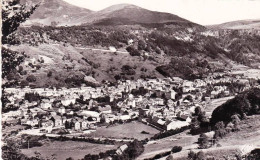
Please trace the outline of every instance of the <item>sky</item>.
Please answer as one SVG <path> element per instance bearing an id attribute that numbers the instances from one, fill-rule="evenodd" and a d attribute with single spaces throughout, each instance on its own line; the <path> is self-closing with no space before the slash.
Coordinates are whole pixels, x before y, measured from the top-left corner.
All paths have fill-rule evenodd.
<path id="1" fill-rule="evenodd" d="M 260 0 L 63 0 L 71 4 L 89 9 L 95 11 L 101 10 L 112 5 L 126 3 L 133 4 L 143 8 L 155 11 L 166 12 L 174 14 L 191 21 L 200 24 L 205 25 L 218 24 L 232 21 L 248 19 L 260 19 Z"/>

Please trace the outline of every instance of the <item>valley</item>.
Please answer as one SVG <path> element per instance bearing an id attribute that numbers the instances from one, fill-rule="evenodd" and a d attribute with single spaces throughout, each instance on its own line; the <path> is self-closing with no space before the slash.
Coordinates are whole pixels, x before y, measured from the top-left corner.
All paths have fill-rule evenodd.
<path id="1" fill-rule="evenodd" d="M 7 160 L 134 160 L 256 160 L 260 158 L 260 115 L 260 33 L 258 20 L 244 20 L 206 26 L 198 24 L 174 14 L 150 10 L 131 4 L 118 4 L 96 11 L 75 6 L 62 0 L 7 0 L 2 3 L 3 31 L 1 52 L 2 58 L 2 93 L 1 97 L 2 147 L 3 152 L 2 159 Z"/>

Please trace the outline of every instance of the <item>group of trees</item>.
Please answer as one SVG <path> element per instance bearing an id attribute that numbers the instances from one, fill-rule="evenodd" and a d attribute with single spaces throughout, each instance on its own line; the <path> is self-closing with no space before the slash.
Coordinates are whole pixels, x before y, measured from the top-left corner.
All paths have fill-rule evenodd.
<path id="1" fill-rule="evenodd" d="M 240 121 L 239 115 L 234 115 L 230 117 L 232 118 L 231 122 L 230 122 L 225 125 L 223 121 L 220 121 L 216 123 L 214 129 L 215 127 L 215 131 L 214 138 L 216 141 L 216 142 L 230 132 L 234 132 L 240 130 L 240 129 L 239 125 Z"/>
<path id="2" fill-rule="evenodd" d="M 202 151 L 200 151 L 196 153 L 192 151 L 191 150 L 188 154 L 188 155 L 187 159 L 190 160 L 206 160 L 206 156 L 204 152 Z"/>
<path id="3" fill-rule="evenodd" d="M 22 23 L 33 13 L 38 6 L 38 5 L 31 6 L 30 8 L 26 7 L 25 5 L 21 5 L 19 0 L 4 0 L 6 1 L 2 1 L 2 6 L 1 4 L 2 10 L 2 44 L 13 44 L 13 42 L 18 40 L 14 37 L 14 33 L 20 25 Z M 25 57 L 23 53 L 16 52 L 2 46 L 1 50 L 2 62 L 2 80 L 3 78 L 2 85 L 3 93 L 1 98 L 2 102 L 2 107 L 4 111 L 5 109 L 8 101 L 6 101 L 7 97 L 6 93 L 4 92 L 4 88 L 14 84 L 17 85 L 19 81 L 19 76 L 16 68 L 23 62 Z M 11 77 L 15 77 L 17 78 L 13 78 L 10 79 L 10 74 L 15 76 L 11 76 Z M 9 76 L 8 80 L 5 79 Z"/>
<path id="4" fill-rule="evenodd" d="M 122 70 L 122 74 L 129 75 L 135 75 L 136 73 L 134 68 L 128 65 L 123 65 L 121 69 Z"/>
<path id="5" fill-rule="evenodd" d="M 210 71 L 210 66 L 209 66 L 207 61 L 205 60 L 202 62 L 201 63 L 199 59 L 191 60 L 191 58 L 183 56 L 184 57 L 175 57 L 175 56 L 171 58 L 171 62 L 169 64 L 156 67 L 156 70 L 161 74 L 164 76 L 168 77 L 172 77 L 175 76 L 180 77 L 184 79 L 194 80 L 195 79 L 200 79 Z"/>
<path id="6" fill-rule="evenodd" d="M 202 132 L 208 131 L 210 127 L 209 121 L 206 116 L 205 113 L 205 111 L 202 111 L 201 107 L 196 107 L 195 110 L 195 114 L 194 112 L 191 124 L 191 131 L 190 129 L 191 134 L 198 134 Z"/>
<path id="7" fill-rule="evenodd" d="M 29 93 L 25 93 L 25 95 L 24 99 L 31 103 L 32 102 L 36 102 L 41 100 L 41 96 L 37 93 L 31 92 Z"/>
<path id="8" fill-rule="evenodd" d="M 226 124 L 232 121 L 232 116 L 235 115 L 239 115 L 242 119 L 247 115 L 259 114 L 260 112 L 260 89 L 256 88 L 252 88 L 251 90 L 245 91 L 234 98 L 228 101 L 222 105 L 218 107 L 213 111 L 211 119 L 211 125 L 213 125 L 213 126 L 218 122 L 222 121 Z"/>
<path id="9" fill-rule="evenodd" d="M 132 46 L 128 46 L 126 49 L 129 53 L 131 56 L 141 56 L 141 55 L 140 51 L 135 48 Z"/>
<path id="10" fill-rule="evenodd" d="M 66 27 L 46 26 L 42 27 L 36 26 L 35 27 L 27 28 L 21 28 L 17 34 L 21 37 L 29 37 L 26 39 L 32 39 L 36 41 L 35 44 L 41 43 L 46 41 L 45 40 L 43 34 L 50 40 L 58 42 L 68 43 L 72 45 L 75 45 L 80 44 L 86 46 L 92 46 L 99 45 L 105 47 L 113 46 L 117 48 L 127 45 L 129 39 L 135 39 L 135 35 L 131 34 L 128 30 L 124 30 L 119 28 L 116 30 L 113 28 L 98 26 L 76 26 Z M 38 38 L 35 38 L 36 34 Z M 29 43 L 26 40 L 25 43 Z"/>

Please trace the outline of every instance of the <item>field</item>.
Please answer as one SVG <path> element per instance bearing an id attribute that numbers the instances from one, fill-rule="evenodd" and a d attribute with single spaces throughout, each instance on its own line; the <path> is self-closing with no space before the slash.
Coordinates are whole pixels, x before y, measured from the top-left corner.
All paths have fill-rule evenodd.
<path id="1" fill-rule="evenodd" d="M 134 138 L 140 140 L 142 140 L 153 136 L 155 134 L 160 132 L 158 130 L 144 124 L 140 122 L 130 122 L 132 123 L 128 123 L 110 127 L 106 128 L 107 127 L 102 127 L 97 129 L 96 132 L 91 133 L 90 136 L 93 137 L 99 137 L 116 138 L 118 139 L 123 138 Z M 140 132 L 145 131 L 150 133 L 148 134 L 143 134 Z"/>
<path id="2" fill-rule="evenodd" d="M 187 131 L 185 132 L 175 135 L 165 138 L 152 142 L 149 143 L 145 145 L 145 149 L 144 152 L 136 159 L 140 160 L 153 157 L 154 156 L 157 154 L 164 152 L 169 151 L 175 146 L 182 146 L 185 154 L 186 156 L 186 151 L 191 148 L 197 148 L 197 144 L 196 144 L 198 136 L 193 136 L 186 134 L 188 133 Z"/>
<path id="3" fill-rule="evenodd" d="M 229 96 L 231 97 L 227 97 L 216 99 L 211 100 L 209 104 L 205 106 L 207 107 L 205 109 L 206 115 L 211 116 L 211 115 L 215 108 L 216 108 L 224 103 L 229 100 L 235 97 L 233 96 Z"/>
<path id="4" fill-rule="evenodd" d="M 228 134 L 225 138 L 220 140 L 220 144 L 223 146 L 230 145 L 249 145 L 253 146 L 260 147 L 260 129 L 259 131 L 260 125 L 260 115 L 252 115 L 254 116 L 250 116 L 245 120 L 241 121 L 239 125 L 240 129 L 238 132 Z"/>
<path id="5" fill-rule="evenodd" d="M 105 152 L 107 150 L 115 149 L 118 147 L 114 145 L 111 145 L 93 144 L 91 143 L 83 142 L 67 141 L 63 142 L 57 141 L 53 141 L 55 142 L 51 142 L 47 143 L 40 147 L 36 147 L 28 149 L 22 149 L 22 153 L 28 156 L 35 156 L 35 153 L 36 151 L 40 153 L 44 158 L 49 157 L 53 154 L 56 154 L 56 158 L 59 160 L 64 160 L 67 158 L 71 157 L 75 159 L 79 159 L 84 158 L 85 155 L 90 154 L 97 154 L 101 152 Z"/>

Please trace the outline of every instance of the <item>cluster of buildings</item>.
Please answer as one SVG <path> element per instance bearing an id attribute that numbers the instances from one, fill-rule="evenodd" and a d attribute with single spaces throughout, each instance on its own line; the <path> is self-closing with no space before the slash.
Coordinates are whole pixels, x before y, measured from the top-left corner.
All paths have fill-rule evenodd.
<path id="1" fill-rule="evenodd" d="M 54 133 L 66 130 L 69 132 L 81 132 L 85 130 L 94 129 L 100 125 L 138 119 L 143 122 L 161 130 L 168 130 L 178 128 L 189 125 L 191 121 L 191 116 L 196 107 L 205 107 L 211 98 L 216 98 L 218 94 L 222 93 L 226 96 L 230 96 L 230 92 L 228 87 L 222 84 L 234 82 L 244 84 L 242 91 L 250 87 L 249 81 L 239 76 L 230 76 L 224 73 L 214 73 L 202 80 L 199 79 L 192 81 L 183 80 L 177 77 L 160 79 L 155 79 L 131 81 L 130 80 L 120 81 L 115 86 L 111 86 L 107 83 L 100 87 L 92 88 L 93 87 L 70 88 L 53 89 L 43 88 L 8 88 L 4 90 L 8 95 L 9 105 L 19 107 L 18 111 L 13 111 L 3 114 L 3 121 L 7 121 L 19 119 L 19 123 L 33 127 L 40 128 L 42 132 Z M 30 102 L 25 99 L 26 94 L 31 94 L 39 95 L 40 99 L 34 100 Z"/>

